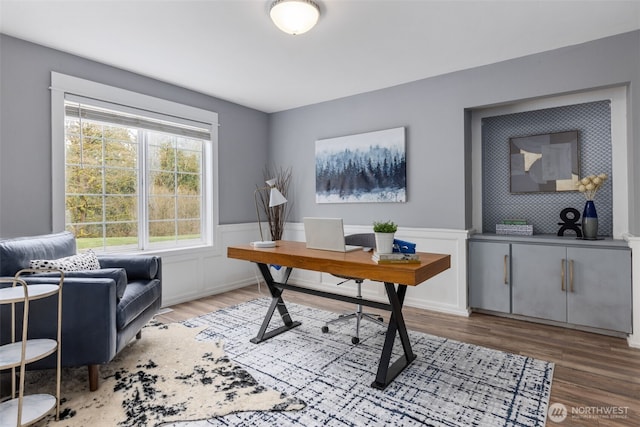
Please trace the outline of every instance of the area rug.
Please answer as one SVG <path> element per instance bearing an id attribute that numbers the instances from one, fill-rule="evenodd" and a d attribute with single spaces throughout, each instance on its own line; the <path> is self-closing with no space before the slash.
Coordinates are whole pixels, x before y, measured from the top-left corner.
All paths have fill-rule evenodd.
<path id="1" fill-rule="evenodd" d="M 242 365 L 260 383 L 306 402 L 306 409 L 288 412 L 239 412 L 201 422 L 169 424 L 176 427 L 247 426 L 403 426 L 421 425 L 448 426 L 545 426 L 554 367 L 552 363 L 481 347 L 413 331 L 408 333 L 417 359 L 383 391 L 372 388 L 384 338 L 382 327 L 368 322 L 363 323 L 360 344 L 354 345 L 349 341 L 355 327 L 353 322 L 333 324 L 328 334 L 320 332 L 325 321 L 335 318 L 337 314 L 287 302 L 292 319 L 301 321 L 303 325 L 257 345 L 249 342 L 256 334 L 271 299 L 263 298 L 188 320 L 185 325 L 204 329 L 197 338 L 225 342 L 225 351 L 234 362 Z M 276 312 L 271 328 L 283 323 Z M 395 348 L 401 348 L 397 340 Z"/>
<path id="2" fill-rule="evenodd" d="M 259 384 L 249 373 L 230 360 L 225 354 L 222 341 L 208 339 L 210 332 L 204 332 L 206 327 L 188 327 L 181 324 L 162 324 L 153 322 L 142 330 L 142 339 L 133 341 L 110 363 L 100 367 L 100 382 L 98 391 L 88 392 L 87 368 L 63 369 L 61 385 L 61 419 L 58 423 L 50 416 L 34 425 L 57 427 L 76 427 L 157 426 L 172 421 L 199 420 L 243 410 L 262 411 L 282 411 L 303 409 L 305 405 L 303 401 Z M 53 393 L 55 385 L 54 371 L 29 371 L 25 381 L 26 393 L 42 392 Z M 207 341 L 195 340 L 197 335 L 207 337 Z"/>

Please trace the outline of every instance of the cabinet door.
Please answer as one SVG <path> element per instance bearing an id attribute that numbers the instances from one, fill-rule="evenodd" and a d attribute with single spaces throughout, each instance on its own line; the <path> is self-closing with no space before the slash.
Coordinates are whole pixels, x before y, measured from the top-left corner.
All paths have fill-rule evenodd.
<path id="1" fill-rule="evenodd" d="M 566 247 L 545 245 L 511 244 L 512 256 L 512 292 L 513 300 L 512 307 L 513 313 L 533 317 L 566 322 Z"/>
<path id="2" fill-rule="evenodd" d="M 631 277 L 631 251 L 622 249 L 571 248 L 567 248 L 567 257 L 569 264 L 569 277 L 567 307 L 568 323 L 625 332 L 631 332 L 632 312 Z"/>
<path id="3" fill-rule="evenodd" d="M 478 308 L 500 312 L 510 313 L 511 303 L 511 295 L 509 275 L 509 243 L 480 242 L 470 241 L 469 246 L 469 305 L 473 308 Z"/>

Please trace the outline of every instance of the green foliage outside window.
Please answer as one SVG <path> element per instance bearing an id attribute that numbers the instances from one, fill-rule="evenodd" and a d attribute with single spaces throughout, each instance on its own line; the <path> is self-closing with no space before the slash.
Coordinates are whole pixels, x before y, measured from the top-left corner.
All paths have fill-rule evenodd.
<path id="1" fill-rule="evenodd" d="M 138 244 L 139 203 L 140 199 L 139 176 L 140 171 L 139 144 L 146 144 L 149 162 L 147 199 L 148 232 L 150 241 L 172 240 L 199 237 L 201 230 L 202 141 L 184 138 L 177 136 L 133 129 L 68 118 L 66 122 L 66 183 L 66 227 L 77 236 L 79 248 Z"/>

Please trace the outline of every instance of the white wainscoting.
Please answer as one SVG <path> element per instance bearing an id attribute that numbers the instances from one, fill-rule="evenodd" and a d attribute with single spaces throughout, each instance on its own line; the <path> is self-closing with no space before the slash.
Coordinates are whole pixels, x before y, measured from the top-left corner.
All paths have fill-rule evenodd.
<path id="1" fill-rule="evenodd" d="M 259 274 L 255 264 L 244 261 L 228 259 L 226 255 L 226 248 L 230 245 L 245 244 L 257 238 L 257 223 L 218 226 L 217 233 L 218 249 L 195 249 L 186 251 L 159 253 L 163 260 L 163 307 L 243 287 L 257 282 Z M 469 312 L 467 308 L 467 244 L 468 232 L 464 230 L 452 230 L 417 228 L 400 228 L 396 234 L 397 238 L 416 243 L 418 251 L 451 254 L 451 268 L 416 287 L 409 287 L 404 305 L 467 316 Z M 329 274 L 304 270 L 294 270 L 290 281 L 310 288 L 319 289 L 355 296 L 353 282 L 337 286 L 341 280 Z M 363 295 L 371 300 L 386 301 L 385 289 L 381 283 L 366 281 L 363 287 Z M 288 240 L 304 241 L 303 225 L 299 223 L 288 223 L 283 237 Z M 371 226 L 353 226 L 345 225 L 345 234 L 371 232 Z"/>
<path id="2" fill-rule="evenodd" d="M 163 306 L 168 306 L 240 288 L 257 283 L 260 277 L 257 267 L 252 263 L 226 258 L 226 248 L 230 245 L 246 244 L 258 238 L 257 223 L 218 226 L 217 233 L 218 250 L 202 248 L 184 251 L 157 253 L 163 260 Z M 418 228 L 400 228 L 396 234 L 397 238 L 417 243 L 418 251 L 451 254 L 451 268 L 416 287 L 409 287 L 404 305 L 465 316 L 469 314 L 467 306 L 467 247 L 468 231 Z M 294 270 L 290 280 L 294 283 L 311 288 L 355 296 L 353 281 L 337 286 L 341 280 L 329 274 L 305 270 Z M 636 328 L 640 323 L 640 257 L 633 256 L 632 261 L 633 295 L 633 317 L 634 333 L 628 337 L 629 346 L 640 348 L 640 334 Z M 363 297 L 374 300 L 387 301 L 382 283 L 366 281 L 363 287 Z M 305 240 L 302 223 L 289 223 L 283 237 L 288 240 Z M 640 253 L 640 237 L 625 234 L 625 238 L 634 253 Z M 371 226 L 345 226 L 345 234 L 371 232 Z"/>
<path id="3" fill-rule="evenodd" d="M 257 229 L 257 223 L 218 226 L 216 235 L 217 249 L 201 248 L 156 254 L 162 257 L 163 269 L 163 291 L 162 306 L 168 306 L 243 287 L 256 282 L 258 271 L 254 263 L 226 258 L 226 247 L 234 245 L 245 244 L 256 239 Z"/>
<path id="4" fill-rule="evenodd" d="M 405 305 L 414 307 L 467 316 L 469 312 L 467 306 L 467 244 L 468 232 L 463 230 L 428 229 L 424 228 L 401 228 L 396 233 L 396 238 L 417 243 L 417 251 L 440 253 L 451 255 L 451 268 L 416 287 L 409 287 L 405 300 Z M 352 281 L 336 286 L 342 280 L 330 274 L 304 270 L 294 270 L 290 278 L 292 282 L 311 288 L 355 296 L 355 286 Z M 378 282 L 365 281 L 362 289 L 364 298 L 387 302 L 383 284 Z M 304 231 L 301 223 L 288 224 L 284 239 L 304 241 Z M 365 233 L 372 232 L 371 226 L 353 226 L 345 225 L 345 234 Z"/>

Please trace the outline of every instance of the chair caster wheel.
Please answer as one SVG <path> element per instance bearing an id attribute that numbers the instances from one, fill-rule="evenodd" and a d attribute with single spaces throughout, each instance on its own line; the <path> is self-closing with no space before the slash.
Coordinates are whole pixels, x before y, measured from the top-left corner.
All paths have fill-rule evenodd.
<path id="1" fill-rule="evenodd" d="M 329 330 L 330 329 L 326 326 L 323 326 L 321 329 L 321 330 L 323 333 L 327 333 Z"/>
<path id="2" fill-rule="evenodd" d="M 352 337 L 351 341 L 354 345 L 358 344 L 360 340 L 359 339 L 358 337 Z"/>

